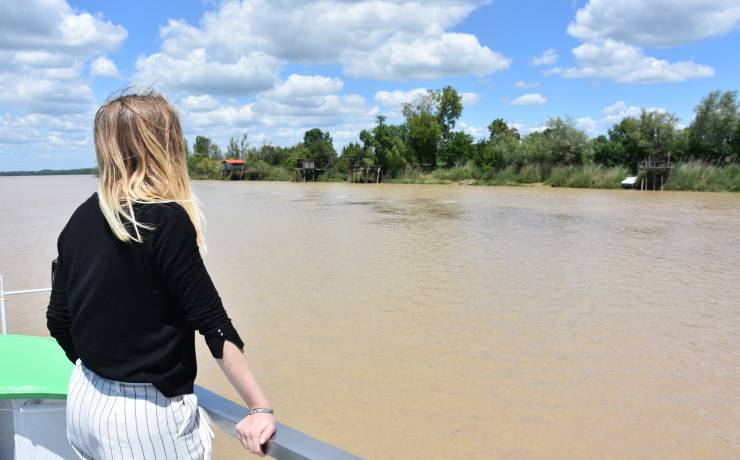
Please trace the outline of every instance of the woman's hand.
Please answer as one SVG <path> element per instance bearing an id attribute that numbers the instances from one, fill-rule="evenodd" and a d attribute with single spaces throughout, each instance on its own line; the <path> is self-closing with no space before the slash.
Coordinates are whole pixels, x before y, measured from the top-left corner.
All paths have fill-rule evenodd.
<path id="1" fill-rule="evenodd" d="M 265 454 L 262 449 L 262 445 L 275 433 L 276 420 L 273 414 L 265 413 L 254 413 L 241 420 L 236 426 L 237 435 L 243 446 L 251 452 L 264 458 Z"/>

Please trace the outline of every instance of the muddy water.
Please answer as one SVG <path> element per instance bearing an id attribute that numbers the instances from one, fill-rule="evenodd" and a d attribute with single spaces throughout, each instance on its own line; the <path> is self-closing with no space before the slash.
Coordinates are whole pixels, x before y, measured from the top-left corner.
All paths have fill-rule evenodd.
<path id="1" fill-rule="evenodd" d="M 210 254 L 205 261 L 227 308 L 246 343 L 247 356 L 281 422 L 367 458 L 638 459 L 739 458 L 740 449 L 740 194 L 716 194 L 454 186 L 314 184 L 200 181 L 193 186 L 205 206 Z M 76 206 L 97 189 L 94 177 L 0 177 L 0 264 L 8 290 L 48 286 L 48 261 L 54 256 L 56 237 Z M 48 294 L 9 298 L 10 331 L 45 335 L 44 313 Z M 237 400 L 199 337 L 199 383 Z M 217 437 L 218 458 L 232 458 L 238 450 L 233 440 Z"/>

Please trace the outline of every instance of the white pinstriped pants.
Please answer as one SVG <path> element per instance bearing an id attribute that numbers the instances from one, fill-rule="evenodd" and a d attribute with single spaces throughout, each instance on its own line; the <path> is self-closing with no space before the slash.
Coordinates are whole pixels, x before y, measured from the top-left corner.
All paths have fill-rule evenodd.
<path id="1" fill-rule="evenodd" d="M 66 408 L 67 436 L 73 448 L 82 459 L 161 459 L 208 460 L 212 458 L 212 439 L 213 435 L 203 410 L 197 406 L 197 395 L 189 394 L 167 398 L 151 383 L 127 383 L 110 380 L 100 377 L 77 360 L 76 364 L 70 379 Z"/>

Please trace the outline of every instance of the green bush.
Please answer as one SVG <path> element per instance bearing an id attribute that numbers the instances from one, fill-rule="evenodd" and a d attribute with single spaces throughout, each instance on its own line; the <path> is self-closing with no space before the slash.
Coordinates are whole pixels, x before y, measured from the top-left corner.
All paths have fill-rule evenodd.
<path id="1" fill-rule="evenodd" d="M 740 165 L 732 165 L 724 167 L 719 167 L 699 162 L 687 162 L 679 165 L 672 170 L 664 186 L 664 190 L 708 191 L 740 191 Z"/>
<path id="2" fill-rule="evenodd" d="M 190 175 L 193 179 L 220 179 L 222 176 L 222 165 L 220 160 L 212 159 L 205 155 L 192 155 L 187 160 L 188 168 Z"/>
<path id="3" fill-rule="evenodd" d="M 587 164 L 588 165 L 576 166 L 556 167 L 551 170 L 549 178 L 546 182 L 550 185 L 556 187 L 595 188 L 619 188 L 621 181 L 630 175 L 629 169 L 619 166 L 608 168 L 601 165 Z"/>

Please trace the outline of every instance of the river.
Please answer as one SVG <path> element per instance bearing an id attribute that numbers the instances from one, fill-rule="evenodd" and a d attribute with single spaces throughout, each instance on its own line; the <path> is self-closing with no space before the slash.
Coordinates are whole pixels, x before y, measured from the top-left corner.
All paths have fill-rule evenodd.
<path id="1" fill-rule="evenodd" d="M 245 341 L 247 358 L 281 422 L 366 458 L 567 459 L 737 459 L 740 452 L 740 194 L 577 190 L 542 187 L 476 187 L 472 186 L 195 181 L 194 189 L 205 206 L 209 252 L 205 262 L 229 313 Z M 5 275 L 6 290 L 47 287 L 58 234 L 75 208 L 97 188 L 96 178 L 87 176 L 0 177 L 0 269 Z M 47 335 L 44 316 L 47 293 L 8 298 L 10 332 Z M 239 401 L 198 336 L 199 384 Z M 217 458 L 233 458 L 239 446 L 217 433 Z"/>

